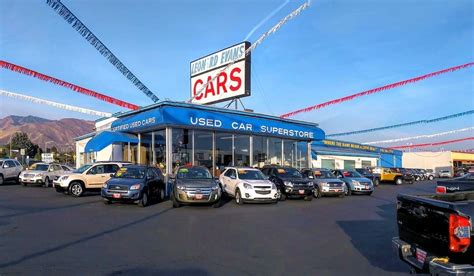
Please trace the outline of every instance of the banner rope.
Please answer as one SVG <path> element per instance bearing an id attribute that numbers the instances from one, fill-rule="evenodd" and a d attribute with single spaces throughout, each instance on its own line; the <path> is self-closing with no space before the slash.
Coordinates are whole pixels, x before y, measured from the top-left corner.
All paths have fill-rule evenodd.
<path id="1" fill-rule="evenodd" d="M 135 110 L 139 109 L 139 106 L 105 95 L 76 85 L 35 71 L 15 64 L 0 60 L 0 67 L 16 72 L 26 75 L 34 77 L 44 81 L 50 82 L 57 85 L 61 86 L 86 95 L 91 96 L 103 101 L 123 107 Z"/>
<path id="2" fill-rule="evenodd" d="M 103 56 L 114 66 L 130 81 L 141 91 L 147 96 L 155 102 L 159 102 L 159 98 L 142 83 L 120 60 L 97 38 L 68 8 L 62 3 L 58 0 L 47 0 L 46 3 L 53 9 L 69 24 L 95 48 L 99 51 L 99 53 Z"/>
<path id="3" fill-rule="evenodd" d="M 362 130 L 348 132 L 338 133 L 326 135 L 326 137 L 330 137 L 345 136 L 349 135 L 366 133 L 383 130 L 397 128 L 405 126 L 408 126 L 420 124 L 425 124 L 437 122 L 455 118 L 474 114 L 474 110 L 469 110 L 469 111 L 453 114 L 433 119 L 425 120 L 421 120 L 410 122 L 381 127 L 374 128 Z"/>
<path id="4" fill-rule="evenodd" d="M 284 25 L 284 24 L 300 14 L 304 10 L 310 6 L 310 0 L 301 5 L 296 9 L 281 20 L 269 30 L 258 38 L 245 52 L 245 57 L 247 56 L 260 44 L 270 35 L 274 33 Z M 217 77 L 223 72 L 230 68 L 237 60 L 233 60 L 233 61 L 226 65 L 224 68 L 214 75 L 214 77 L 206 82 L 200 89 L 188 102 L 191 102 L 203 92 L 207 88 L 208 84 L 214 82 Z"/>
<path id="5" fill-rule="evenodd" d="M 47 100 L 40 99 L 35 97 L 29 96 L 8 91 L 0 89 L 0 96 L 4 96 L 12 98 L 24 100 L 32 102 L 38 104 L 42 104 L 52 106 L 56 108 L 83 113 L 85 114 L 97 116 L 102 117 L 111 117 L 113 114 L 89 109 L 79 107 L 60 103 L 55 102 Z"/>
<path id="6" fill-rule="evenodd" d="M 326 107 L 330 105 L 338 104 L 344 102 L 352 100 L 356 98 L 392 89 L 412 83 L 424 80 L 428 78 L 434 77 L 445 73 L 452 72 L 467 68 L 474 65 L 474 62 L 470 62 L 465 64 L 441 70 L 417 77 L 401 81 L 387 85 L 368 90 L 347 96 L 329 101 L 319 104 L 308 107 L 284 114 L 279 117 L 286 118 L 294 116 L 298 114 L 308 112 Z"/>
<path id="7" fill-rule="evenodd" d="M 461 142 L 465 141 L 474 140 L 474 137 L 465 137 L 467 138 L 463 138 L 457 139 L 444 141 L 438 142 L 429 143 L 419 144 L 415 144 L 403 146 L 401 146 L 389 147 L 392 149 L 396 149 L 413 148 L 422 147 L 435 146 L 448 144 Z"/>
<path id="8" fill-rule="evenodd" d="M 396 139 L 384 140 L 379 141 L 367 142 L 361 143 L 364 144 L 368 145 L 379 144 L 390 143 L 407 141 L 412 140 L 424 138 L 431 138 L 441 136 L 463 132 L 471 130 L 474 130 L 474 127 L 468 127 L 466 128 L 465 128 L 454 130 L 443 132 L 432 134 L 425 135 L 421 135 L 410 137 L 400 138 Z"/>

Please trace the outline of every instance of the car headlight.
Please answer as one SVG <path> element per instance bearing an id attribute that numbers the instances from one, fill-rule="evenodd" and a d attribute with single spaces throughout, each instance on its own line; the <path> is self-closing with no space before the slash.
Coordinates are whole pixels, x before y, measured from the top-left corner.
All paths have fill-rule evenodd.
<path id="1" fill-rule="evenodd" d="M 329 184 L 326 182 L 322 182 L 321 185 L 323 187 L 329 187 Z"/>
<path id="2" fill-rule="evenodd" d="M 253 188 L 250 184 L 246 183 L 243 183 L 243 187 L 246 189 L 252 189 Z"/>
<path id="3" fill-rule="evenodd" d="M 186 190 L 186 187 L 182 185 L 177 185 L 176 188 L 180 190 Z"/>
<path id="4" fill-rule="evenodd" d="M 284 181 L 284 185 L 289 187 L 293 187 L 293 184 L 289 181 Z"/>
<path id="5" fill-rule="evenodd" d="M 104 183 L 102 186 L 103 189 L 106 189 L 107 187 L 107 183 Z"/>
<path id="6" fill-rule="evenodd" d="M 273 183 L 272 184 L 272 189 L 277 189 L 276 185 Z"/>
<path id="7" fill-rule="evenodd" d="M 220 188 L 218 184 L 216 184 L 210 188 L 213 190 L 216 190 Z"/>
<path id="8" fill-rule="evenodd" d="M 360 182 L 355 180 L 352 180 L 352 183 L 356 185 L 360 185 Z"/>
<path id="9" fill-rule="evenodd" d="M 42 177 L 45 175 L 42 173 L 40 173 L 35 176 L 37 177 Z"/>
<path id="10" fill-rule="evenodd" d="M 141 185 L 142 184 L 134 184 L 136 185 L 132 185 L 130 188 L 130 190 L 136 190 L 140 189 Z"/>
<path id="11" fill-rule="evenodd" d="M 58 180 L 63 181 L 64 181 L 68 179 L 70 177 L 68 176 L 63 176 Z"/>

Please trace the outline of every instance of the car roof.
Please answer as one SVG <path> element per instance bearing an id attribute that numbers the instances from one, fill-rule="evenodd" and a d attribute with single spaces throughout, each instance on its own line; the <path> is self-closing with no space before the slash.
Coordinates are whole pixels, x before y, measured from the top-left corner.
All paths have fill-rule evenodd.
<path id="1" fill-rule="evenodd" d="M 131 168 L 148 168 L 151 166 L 144 165 L 132 164 L 128 164 L 122 167 Z"/>

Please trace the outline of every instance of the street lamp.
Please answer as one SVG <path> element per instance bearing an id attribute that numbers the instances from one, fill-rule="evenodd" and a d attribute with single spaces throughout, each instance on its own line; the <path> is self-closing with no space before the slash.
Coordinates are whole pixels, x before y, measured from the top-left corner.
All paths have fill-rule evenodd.
<path id="1" fill-rule="evenodd" d="M 54 141 L 46 141 L 45 144 L 45 153 L 47 153 L 47 144 L 50 143 L 54 143 Z"/>

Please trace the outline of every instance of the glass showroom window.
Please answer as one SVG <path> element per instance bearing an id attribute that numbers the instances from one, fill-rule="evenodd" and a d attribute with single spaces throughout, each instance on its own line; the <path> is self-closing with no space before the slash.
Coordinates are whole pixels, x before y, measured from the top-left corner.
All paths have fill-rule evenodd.
<path id="1" fill-rule="evenodd" d="M 331 169 L 335 169 L 335 160 L 333 159 L 322 159 L 321 162 L 321 166 L 322 168 Z"/>
<path id="2" fill-rule="evenodd" d="M 267 137 L 259 136 L 253 136 L 253 164 L 250 166 L 255 167 L 261 168 L 266 164 L 270 164 L 267 160 L 268 146 L 268 139 Z"/>
<path id="3" fill-rule="evenodd" d="M 142 133 L 141 135 L 140 154 L 140 158 L 139 163 L 141 164 L 148 165 L 152 165 L 152 137 L 151 133 Z"/>
<path id="4" fill-rule="evenodd" d="M 282 163 L 282 159 L 281 161 L 282 155 L 282 139 L 276 138 L 269 138 L 268 143 L 268 155 L 270 164 L 274 164 L 281 165 Z"/>
<path id="5" fill-rule="evenodd" d="M 236 134 L 235 136 L 234 134 L 234 165 L 237 166 L 250 166 L 250 136 L 246 135 L 240 135 Z"/>
<path id="6" fill-rule="evenodd" d="M 166 173 L 166 147 L 165 130 L 158 130 L 160 131 L 155 131 L 153 134 L 153 142 L 154 148 L 153 146 L 152 162 L 155 166 L 161 169 L 163 173 Z"/>
<path id="7" fill-rule="evenodd" d="M 362 160 L 362 165 L 361 163 L 362 168 L 372 167 L 372 162 L 369 160 Z"/>
<path id="8" fill-rule="evenodd" d="M 204 131 L 194 130 L 194 165 L 203 166 L 207 167 L 212 174 L 213 162 L 213 132 L 209 131 Z"/>
<path id="9" fill-rule="evenodd" d="M 185 129 L 172 129 L 172 160 L 173 172 L 175 172 L 176 168 L 180 166 L 192 164 L 192 131 Z"/>
<path id="10" fill-rule="evenodd" d="M 284 152 L 284 165 L 287 166 L 296 167 L 296 141 L 288 140 L 283 140 Z"/>
<path id="11" fill-rule="evenodd" d="M 351 170 L 355 168 L 355 160 L 344 160 L 344 169 L 347 170 Z"/>
<path id="12" fill-rule="evenodd" d="M 297 163 L 296 167 L 300 169 L 303 168 L 308 168 L 309 164 L 308 163 L 308 142 L 297 142 L 296 149 L 296 163 Z"/>
<path id="13" fill-rule="evenodd" d="M 216 132 L 215 137 L 216 141 L 215 148 L 215 159 L 216 157 L 215 166 L 215 176 L 219 176 L 221 172 L 223 172 L 224 168 L 228 166 L 233 166 L 233 154 L 232 150 L 233 146 L 233 135 L 229 133 L 224 133 Z"/>

